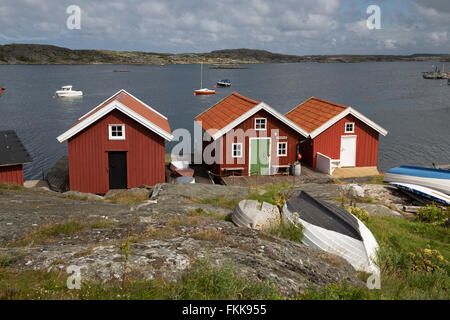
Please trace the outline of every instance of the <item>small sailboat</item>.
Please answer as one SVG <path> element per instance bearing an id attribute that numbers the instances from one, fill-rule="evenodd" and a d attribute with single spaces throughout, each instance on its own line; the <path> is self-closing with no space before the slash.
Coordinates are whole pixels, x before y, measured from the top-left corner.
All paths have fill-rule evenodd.
<path id="1" fill-rule="evenodd" d="M 216 93 L 215 90 L 213 90 L 206 88 L 202 88 L 203 86 L 203 63 L 201 63 L 201 77 L 200 88 L 202 89 L 198 89 L 194 91 L 194 95 L 205 95 L 214 94 Z"/>
<path id="2" fill-rule="evenodd" d="M 66 85 L 68 86 L 63 86 L 61 89 L 56 91 L 56 95 L 59 97 L 78 97 L 83 95 L 82 91 L 76 91 L 72 90 L 72 85 Z"/>

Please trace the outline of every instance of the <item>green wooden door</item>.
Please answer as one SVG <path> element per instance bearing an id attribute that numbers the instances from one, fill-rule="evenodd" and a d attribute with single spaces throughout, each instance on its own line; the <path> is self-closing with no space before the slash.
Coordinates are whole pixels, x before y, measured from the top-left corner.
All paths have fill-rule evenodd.
<path id="1" fill-rule="evenodd" d="M 270 139 L 252 139 L 250 145 L 250 153 L 251 151 L 250 160 L 250 175 L 270 175 L 270 163 L 269 159 L 270 155 Z"/>

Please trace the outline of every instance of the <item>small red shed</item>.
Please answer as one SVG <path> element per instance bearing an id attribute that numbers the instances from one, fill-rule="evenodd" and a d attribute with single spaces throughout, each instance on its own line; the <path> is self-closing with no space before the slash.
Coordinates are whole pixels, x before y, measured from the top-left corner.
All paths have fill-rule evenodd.
<path id="1" fill-rule="evenodd" d="M 7 130 L 5 131 L 0 131 L 0 183 L 15 184 L 23 186 L 24 182 L 23 173 L 23 164 L 33 161 L 14 130 Z"/>
<path id="2" fill-rule="evenodd" d="M 274 173 L 282 169 L 286 169 L 296 160 L 299 137 L 307 138 L 307 132 L 265 103 L 251 99 L 235 92 L 199 115 L 194 119 L 202 126 L 204 139 L 203 144 L 203 160 L 214 174 L 219 176 L 236 175 L 266 175 Z"/>
<path id="3" fill-rule="evenodd" d="M 142 185 L 152 185 L 165 182 L 165 140 L 169 141 L 173 139 L 167 118 L 123 89 L 118 92 L 81 117 L 69 130 L 56 138 L 61 143 L 68 140 L 69 174 L 70 190 L 99 194 L 103 194 L 112 189 L 122 189 L 138 187 Z"/>
<path id="4" fill-rule="evenodd" d="M 308 132 L 308 139 L 304 141 L 300 144 L 300 151 L 303 161 L 314 168 L 318 168 L 321 171 L 331 174 L 336 167 L 377 167 L 378 145 L 379 134 L 386 135 L 387 131 L 351 107 L 335 103 L 314 97 L 312 97 L 307 100 L 286 114 L 286 117 Z"/>

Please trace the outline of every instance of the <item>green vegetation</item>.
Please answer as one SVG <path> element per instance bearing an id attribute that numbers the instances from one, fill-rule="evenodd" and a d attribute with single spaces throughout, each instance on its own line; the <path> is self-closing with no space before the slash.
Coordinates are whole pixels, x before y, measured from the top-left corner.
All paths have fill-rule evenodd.
<path id="1" fill-rule="evenodd" d="M 106 299 L 110 300 L 121 299 L 217 299 L 283 299 L 276 287 L 268 282 L 263 282 L 241 276 L 234 266 L 229 263 L 221 267 L 215 267 L 206 260 L 198 260 L 177 282 L 169 283 L 161 279 L 156 279 L 149 281 L 133 281 L 127 280 L 127 285 L 122 288 L 120 281 L 103 284 L 82 281 L 81 290 L 69 290 L 66 286 L 67 274 L 41 271 L 32 271 L 14 272 L 6 268 L 0 270 L 0 299 Z"/>
<path id="2" fill-rule="evenodd" d="M 361 287 L 354 287 L 345 283 L 340 286 L 336 284 L 332 284 L 325 287 L 321 289 L 308 289 L 304 295 L 298 295 L 297 299 L 306 300 L 362 300 L 375 299 L 380 298 L 380 293 L 375 291 L 369 291 L 368 289 Z"/>
<path id="3" fill-rule="evenodd" d="M 364 223 L 365 223 L 366 225 L 369 220 L 369 215 L 367 211 L 367 210 L 353 206 L 349 206 L 346 210 L 355 216 Z"/>
<path id="4" fill-rule="evenodd" d="M 378 256 L 378 263 L 382 272 L 381 287 L 382 298 L 393 299 L 449 299 L 450 271 L 448 260 L 450 256 L 449 233 L 447 228 L 416 221 L 412 221 L 400 218 L 384 217 L 371 217 L 368 226 L 378 241 L 380 248 Z M 438 250 L 432 252 L 432 265 L 438 264 L 438 268 L 432 268 L 432 272 L 419 272 L 421 263 L 429 257 L 421 254 L 426 250 Z M 439 255 L 443 259 L 438 263 L 435 259 L 440 260 Z"/>
<path id="5" fill-rule="evenodd" d="M 300 243 L 302 242 L 303 234 L 303 227 L 300 225 L 295 225 L 288 222 L 281 221 L 279 225 L 263 230 L 266 232 L 280 238 L 284 238 L 295 242 Z"/>
<path id="6" fill-rule="evenodd" d="M 275 185 L 271 185 L 261 188 L 255 188 L 251 193 L 247 199 L 256 200 L 262 202 L 266 202 L 277 206 L 280 210 L 287 200 L 286 193 L 292 189 L 292 186 L 288 184 L 279 184 Z"/>
<path id="7" fill-rule="evenodd" d="M 450 206 L 445 209 L 438 207 L 433 203 L 433 204 L 420 208 L 418 212 L 418 220 L 429 223 L 438 224 L 445 224 L 450 216 Z"/>
<path id="8" fill-rule="evenodd" d="M 151 192 L 147 190 L 147 192 L 143 192 L 135 193 L 124 191 L 126 192 L 120 192 L 112 196 L 108 197 L 108 199 L 104 201 L 106 202 L 110 202 L 118 204 L 123 204 L 131 206 L 148 199 Z"/>
<path id="9" fill-rule="evenodd" d="M 237 206 L 242 199 L 228 199 L 216 197 L 216 198 L 193 199 L 191 199 L 192 202 L 197 203 L 206 204 L 233 209 Z"/>
<path id="10" fill-rule="evenodd" d="M 102 221 L 98 221 L 90 223 L 81 222 L 76 220 L 70 220 L 58 224 L 42 226 L 42 227 L 27 234 L 21 240 L 9 244 L 10 247 L 30 246 L 34 244 L 40 244 L 53 241 L 56 238 L 63 235 L 69 235 L 74 234 L 86 228 L 106 228 L 110 227 L 109 223 Z"/>
<path id="11" fill-rule="evenodd" d="M 366 184 L 381 184 L 379 185 L 387 184 L 383 182 L 384 177 L 383 175 L 379 175 L 377 176 L 373 176 L 372 179 L 364 182 Z"/>
<path id="12" fill-rule="evenodd" d="M 219 213 L 206 211 L 205 210 L 201 208 L 197 208 L 197 209 L 190 212 L 187 215 L 191 217 L 202 217 L 214 219 L 219 220 L 231 221 L 231 215 L 227 215 Z"/>
<path id="13" fill-rule="evenodd" d="M 24 187 L 16 184 L 10 184 L 0 183 L 0 191 L 2 190 L 15 191 L 19 191 L 28 190 Z"/>

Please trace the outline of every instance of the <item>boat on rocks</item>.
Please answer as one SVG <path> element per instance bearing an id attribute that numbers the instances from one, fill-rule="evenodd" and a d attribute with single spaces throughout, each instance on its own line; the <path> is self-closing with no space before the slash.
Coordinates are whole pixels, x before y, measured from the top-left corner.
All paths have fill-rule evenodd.
<path id="1" fill-rule="evenodd" d="M 369 229 L 357 218 L 347 211 L 333 204 L 320 200 L 314 198 L 306 192 L 302 191 L 298 196 L 288 201 L 284 206 L 282 210 L 283 219 L 287 219 L 291 223 L 303 226 L 303 237 L 302 242 L 306 245 L 340 256 L 348 261 L 356 270 L 363 271 L 367 273 L 379 275 L 380 271 L 378 267 L 375 263 L 376 253 L 379 247 L 376 240 Z"/>
<path id="2" fill-rule="evenodd" d="M 450 170 L 413 166 L 400 166 L 389 169 L 384 176 L 384 182 L 393 183 L 403 183 L 426 187 L 450 195 Z"/>
<path id="3" fill-rule="evenodd" d="M 256 200 L 241 200 L 235 209 L 232 214 L 232 221 L 238 226 L 247 227 L 253 229 L 260 230 L 265 228 L 269 228 L 275 226 L 279 224 L 281 220 L 280 213 L 278 207 L 268 203 L 264 202 L 260 202 Z"/>
<path id="4" fill-rule="evenodd" d="M 391 182 L 390 184 L 398 188 L 402 191 L 409 195 L 417 200 L 417 196 L 448 205 L 450 205 L 450 196 L 436 190 L 422 186 L 407 183 L 403 183 Z"/>

